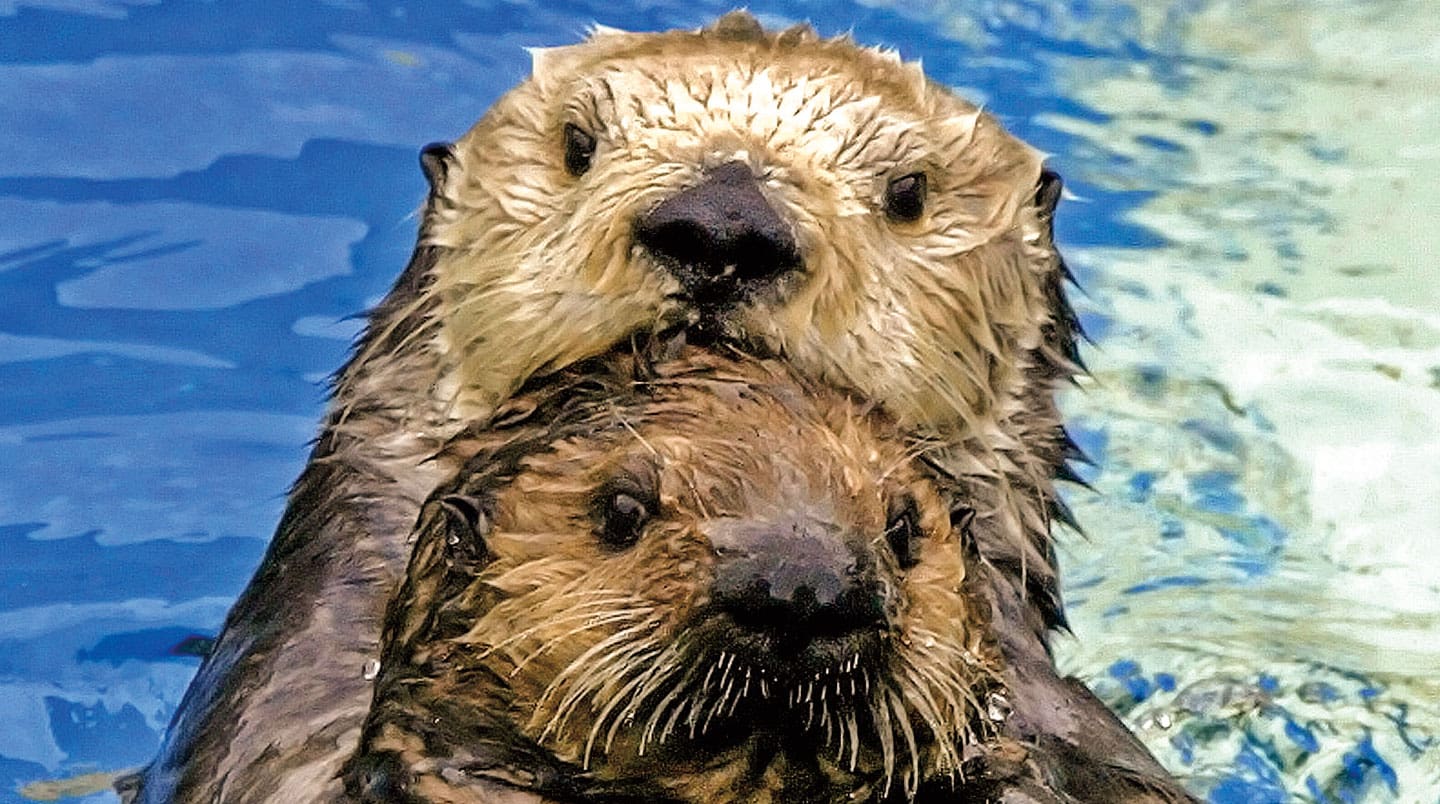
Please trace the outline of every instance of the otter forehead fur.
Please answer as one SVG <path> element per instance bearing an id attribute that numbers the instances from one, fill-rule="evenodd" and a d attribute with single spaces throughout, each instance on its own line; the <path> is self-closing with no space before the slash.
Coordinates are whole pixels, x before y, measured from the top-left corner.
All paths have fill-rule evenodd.
<path id="1" fill-rule="evenodd" d="M 469 458 L 455 479 L 439 486 L 419 518 L 407 578 L 390 603 L 382 668 L 360 750 L 347 768 L 351 794 L 363 801 L 482 802 L 521 790 L 547 800 L 685 802 L 1039 801 L 1152 802 L 1187 800 L 1099 703 L 1046 670 L 1018 676 L 1001 649 L 1014 635 L 992 572 L 980 563 L 966 532 L 972 513 L 929 480 L 919 463 L 929 445 L 906 438 L 883 413 L 795 376 L 781 363 L 692 350 L 652 366 L 620 353 L 518 397 L 521 412 L 504 425 L 464 434 L 447 451 Z M 737 573 L 756 587 L 739 596 L 725 586 Z M 834 593 L 839 582 L 853 583 L 854 599 Z M 844 554 L 831 565 L 816 544 Z"/>

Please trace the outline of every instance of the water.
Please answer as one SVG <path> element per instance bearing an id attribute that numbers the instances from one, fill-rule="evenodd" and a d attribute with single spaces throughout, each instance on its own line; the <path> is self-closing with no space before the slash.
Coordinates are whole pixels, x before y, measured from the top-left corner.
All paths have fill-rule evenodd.
<path id="1" fill-rule="evenodd" d="M 868 1 L 750 4 L 769 24 L 809 19 L 822 31 L 894 46 L 990 109 L 1052 157 L 1075 197 L 1063 206 L 1059 235 L 1086 291 L 1076 299 L 1095 342 L 1086 355 L 1094 374 L 1065 400 L 1075 431 L 1097 462 L 1069 497 L 1089 535 L 1066 538 L 1063 553 L 1075 637 L 1058 640 L 1060 664 L 1090 681 L 1192 788 L 1213 802 L 1440 802 L 1440 427 L 1440 283 L 1434 272 L 1440 226 L 1440 19 L 1431 0 L 1224 0 L 911 3 Z M 378 299 L 408 257 L 423 185 L 414 157 L 421 143 L 456 136 L 529 67 L 522 47 L 574 41 L 592 21 L 638 30 L 702 24 L 729 3 L 573 3 L 157 2 L 153 0 L 0 0 L 0 556 L 0 800 L 110 801 L 108 773 L 146 761 L 228 605 L 258 561 L 319 418 L 326 374 L 342 362 L 359 311 Z"/>

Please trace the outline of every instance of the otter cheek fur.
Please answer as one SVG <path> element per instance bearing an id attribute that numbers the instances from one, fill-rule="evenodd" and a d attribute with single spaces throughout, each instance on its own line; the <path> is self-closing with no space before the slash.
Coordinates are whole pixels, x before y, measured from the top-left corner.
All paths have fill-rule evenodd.
<path id="1" fill-rule="evenodd" d="M 989 602 L 968 585 L 964 536 L 939 491 L 916 470 L 914 452 L 891 423 L 832 392 L 815 396 L 776 363 L 727 363 L 701 353 L 640 389 L 618 377 L 606 392 L 571 401 L 561 419 L 522 435 L 493 430 L 451 448 L 478 452 L 456 481 L 440 489 L 422 514 L 408 577 L 391 606 L 382 672 L 358 761 L 352 762 L 352 794 L 367 800 L 485 801 L 486 785 L 516 780 L 544 795 L 698 802 L 904 800 L 927 779 L 959 780 L 962 747 L 989 732 L 982 701 L 1000 683 L 997 647 L 985 636 Z"/>

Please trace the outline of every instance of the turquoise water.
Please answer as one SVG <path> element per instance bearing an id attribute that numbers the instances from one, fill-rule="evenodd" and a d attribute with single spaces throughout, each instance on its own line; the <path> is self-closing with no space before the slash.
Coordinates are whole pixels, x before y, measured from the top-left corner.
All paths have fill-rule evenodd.
<path id="1" fill-rule="evenodd" d="M 820 30 L 893 46 L 986 107 L 1051 156 L 1074 196 L 1062 208 L 1059 237 L 1085 288 L 1075 299 L 1095 343 L 1085 353 L 1093 374 L 1065 399 L 1075 431 L 1096 462 L 1069 495 L 1088 537 L 1066 536 L 1063 551 L 1074 636 L 1057 640 L 1061 665 L 1089 681 L 1196 792 L 1214 802 L 1440 802 L 1440 370 L 1440 53 L 1440 17 L 1430 0 L 1303 2 L 977 0 L 927 5 L 872 1 L 749 4 L 768 23 L 811 19 Z M 154 0 L 0 0 L 0 609 L 0 803 L 39 799 L 108 802 L 107 775 L 147 760 L 224 612 L 258 560 L 320 416 L 326 375 L 342 362 L 359 311 L 379 298 L 409 255 L 423 185 L 414 157 L 421 143 L 456 136 L 529 67 L 523 47 L 574 41 L 592 21 L 635 30 L 700 25 L 730 3 L 576 3 L 158 2 Z"/>

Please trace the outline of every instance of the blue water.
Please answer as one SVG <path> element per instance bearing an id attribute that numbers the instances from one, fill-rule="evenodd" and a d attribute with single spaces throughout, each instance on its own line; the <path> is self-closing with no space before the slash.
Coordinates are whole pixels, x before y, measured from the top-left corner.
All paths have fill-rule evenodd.
<path id="1" fill-rule="evenodd" d="M 1077 634 L 1059 645 L 1063 665 L 1088 680 L 1198 793 L 1215 802 L 1440 801 L 1440 687 L 1440 573 L 1434 560 L 1440 449 L 1425 422 L 1440 414 L 1440 295 L 1422 234 L 1384 229 L 1397 215 L 1346 184 L 1384 168 L 1395 181 L 1438 176 L 1440 62 L 1424 0 L 1306 6 L 1268 0 L 1245 10 L 1206 0 L 940 3 L 920 10 L 899 2 L 751 2 L 748 7 L 772 26 L 809 19 L 820 31 L 890 45 L 989 109 L 1051 158 L 1075 197 L 1063 207 L 1058 235 L 1089 294 L 1079 299 L 1094 376 L 1068 403 L 1078 438 L 1097 463 L 1070 497 L 1091 537 L 1067 537 L 1067 587 Z M 574 42 L 592 22 L 636 30 L 697 26 L 730 8 L 731 2 L 562 3 L 174 2 L 155 0 L 0 0 L 0 595 L 0 804 L 39 799 L 110 801 L 108 775 L 148 760 L 205 647 L 260 557 L 323 409 L 326 376 L 343 362 L 359 313 L 380 297 L 408 258 L 424 187 L 415 156 L 423 143 L 457 137 L 530 66 L 524 47 Z M 1415 114 L 1368 124 L 1402 126 L 1391 166 L 1326 116 L 1376 99 Z M 1386 192 L 1440 213 L 1434 182 L 1412 181 Z M 1320 352 L 1317 371 L 1283 380 L 1295 354 Z M 1367 416 L 1363 437 L 1338 428 Z"/>

